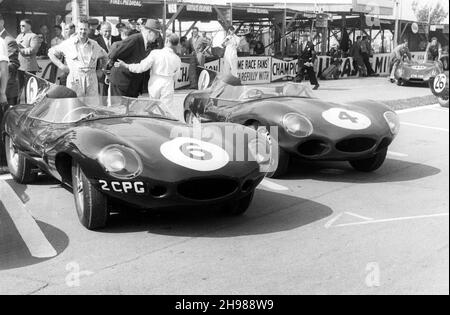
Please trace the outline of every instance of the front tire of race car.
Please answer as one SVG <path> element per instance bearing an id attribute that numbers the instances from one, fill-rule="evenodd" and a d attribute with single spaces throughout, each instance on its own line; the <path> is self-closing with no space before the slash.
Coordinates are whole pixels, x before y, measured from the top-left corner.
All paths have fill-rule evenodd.
<path id="1" fill-rule="evenodd" d="M 386 158 L 387 152 L 387 148 L 379 152 L 374 156 L 370 158 L 358 160 L 354 160 L 349 162 L 354 169 L 358 171 L 365 172 L 371 172 L 376 170 L 381 167 L 384 162 Z"/>
<path id="2" fill-rule="evenodd" d="M 255 192 L 254 191 L 245 197 L 237 201 L 235 201 L 226 205 L 224 209 L 227 214 L 235 216 L 241 215 L 247 211 L 251 204 L 253 200 Z"/>
<path id="3" fill-rule="evenodd" d="M 10 172 L 14 180 L 18 183 L 23 184 L 27 184 L 31 183 L 35 181 L 37 177 L 37 173 L 33 169 L 34 167 L 30 160 L 28 159 L 22 154 L 16 150 L 9 136 L 5 136 L 5 148 L 7 163 Z"/>
<path id="4" fill-rule="evenodd" d="M 105 227 L 109 215 L 107 197 L 95 189 L 94 187 L 87 178 L 78 163 L 73 162 L 72 169 L 72 184 L 76 210 L 80 221 L 83 226 L 90 230 L 97 230 Z"/>

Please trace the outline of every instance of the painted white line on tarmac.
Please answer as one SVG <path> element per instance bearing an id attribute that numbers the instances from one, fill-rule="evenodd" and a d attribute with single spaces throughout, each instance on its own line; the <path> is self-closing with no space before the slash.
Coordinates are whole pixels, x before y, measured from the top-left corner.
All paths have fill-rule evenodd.
<path id="1" fill-rule="evenodd" d="M 428 129 L 440 131 L 449 132 L 449 129 L 441 128 L 437 127 L 429 126 L 418 124 L 406 122 L 401 122 L 402 125 L 410 126 L 415 127 L 423 128 Z"/>
<path id="2" fill-rule="evenodd" d="M 337 215 L 336 216 L 325 223 L 324 227 L 327 229 L 331 227 L 344 213 L 341 213 Z"/>
<path id="3" fill-rule="evenodd" d="M 276 191 L 288 191 L 289 189 L 289 188 L 282 185 L 280 185 L 276 183 L 272 182 L 265 178 L 260 184 L 260 186 L 261 186 L 268 189 Z"/>
<path id="4" fill-rule="evenodd" d="M 345 212 L 348 214 L 355 217 L 359 218 L 363 220 L 370 221 L 375 220 L 372 218 L 366 217 L 361 215 L 350 212 Z"/>
<path id="5" fill-rule="evenodd" d="M 3 174 L 5 175 L 0 175 L 0 180 L 8 180 L 12 179 L 12 176 L 9 174 Z"/>
<path id="6" fill-rule="evenodd" d="M 371 224 L 382 223 L 386 223 L 400 221 L 412 220 L 423 219 L 440 217 L 449 216 L 449 213 L 437 213 L 439 214 L 425 215 L 414 216 L 404 217 L 390 218 L 388 219 L 374 220 L 358 222 L 340 224 L 333 226 L 336 227 L 343 227 L 354 226 Z"/>
<path id="7" fill-rule="evenodd" d="M 0 189 L 2 197 L 2 202 L 4 205 L 16 228 L 33 257 L 40 258 L 49 258 L 54 257 L 58 254 L 56 251 L 47 239 L 30 213 L 25 208 L 25 207 L 14 191 L 7 185 L 5 184 L 0 186 Z"/>
<path id="8" fill-rule="evenodd" d="M 399 114 L 412 112 L 424 110 L 431 109 L 438 107 L 440 107 L 440 105 L 438 104 L 431 104 L 433 105 L 420 106 L 398 110 L 396 110 L 396 113 L 400 113 Z"/>
<path id="9" fill-rule="evenodd" d="M 392 151 L 388 151 L 388 155 L 396 157 L 408 157 L 408 155 L 403 153 L 400 153 Z"/>

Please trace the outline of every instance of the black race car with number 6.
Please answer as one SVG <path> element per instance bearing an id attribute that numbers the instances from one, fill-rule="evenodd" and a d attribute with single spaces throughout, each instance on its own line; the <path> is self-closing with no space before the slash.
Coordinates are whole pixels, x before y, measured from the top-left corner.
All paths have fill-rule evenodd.
<path id="1" fill-rule="evenodd" d="M 186 123 L 192 123 L 197 120 L 204 121 L 231 122 L 249 126 L 269 134 L 273 129 L 279 134 L 270 136 L 273 146 L 278 146 L 277 169 L 267 175 L 277 177 L 285 173 L 291 156 L 296 156 L 304 159 L 317 161 L 322 160 L 349 161 L 356 170 L 368 172 L 378 169 L 385 160 L 388 148 L 399 131 L 399 118 L 388 106 L 372 101 L 360 101 L 348 104 L 337 104 L 313 98 L 310 88 L 301 84 L 290 83 L 273 88 L 240 85 L 239 79 L 229 76 L 225 77 L 217 76 L 211 85 L 204 83 L 208 81 L 207 70 L 202 72 L 200 85 L 208 88 L 190 93 L 185 100 L 184 111 Z"/>
<path id="2" fill-rule="evenodd" d="M 247 210 L 252 201 L 255 189 L 265 176 L 262 166 L 270 162 L 270 156 L 257 148 L 261 141 L 269 142 L 253 130 L 232 124 L 213 124 L 193 128 L 172 118 L 163 108 L 159 102 L 146 99 L 110 98 L 104 107 L 101 98 L 77 98 L 73 91 L 61 86 L 54 86 L 33 76 L 28 80 L 27 95 L 30 104 L 15 106 L 6 113 L 1 134 L 6 150 L 9 169 L 14 179 L 20 183 L 33 183 L 38 172 L 46 172 L 73 189 L 76 208 L 81 223 L 88 229 L 97 229 L 105 226 L 113 203 L 126 204 L 145 209 L 179 206 L 189 206 L 220 205 L 231 214 L 240 214 Z M 229 128 L 239 137 L 244 133 L 248 140 L 243 142 L 242 150 L 248 154 L 242 160 L 233 159 L 235 147 L 223 135 L 223 130 Z"/>

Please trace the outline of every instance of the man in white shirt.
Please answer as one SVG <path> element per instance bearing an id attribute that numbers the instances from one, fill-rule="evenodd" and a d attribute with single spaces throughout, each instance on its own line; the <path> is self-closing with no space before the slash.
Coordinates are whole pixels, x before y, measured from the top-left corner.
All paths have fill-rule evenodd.
<path id="1" fill-rule="evenodd" d="M 0 37 L 0 123 L 2 120 L 4 114 L 9 107 L 7 100 L 6 94 L 6 90 L 8 82 L 8 72 L 9 74 L 8 65 L 9 61 L 7 45 L 3 38 Z M 0 137 L 0 174 L 7 173 L 6 161 L 3 142 Z"/>
<path id="2" fill-rule="evenodd" d="M 151 73 L 148 88 L 150 99 L 161 100 L 162 105 L 173 115 L 178 118 L 178 110 L 173 107 L 174 87 L 181 65 L 181 59 L 177 56 L 175 51 L 179 43 L 179 38 L 177 34 L 172 34 L 167 37 L 165 47 L 162 49 L 158 49 L 152 50 L 148 57 L 143 60 L 139 63 L 133 64 L 127 64 L 119 59 L 117 63 L 116 61 L 115 67 L 123 67 L 134 73 L 142 73 L 151 69 Z"/>

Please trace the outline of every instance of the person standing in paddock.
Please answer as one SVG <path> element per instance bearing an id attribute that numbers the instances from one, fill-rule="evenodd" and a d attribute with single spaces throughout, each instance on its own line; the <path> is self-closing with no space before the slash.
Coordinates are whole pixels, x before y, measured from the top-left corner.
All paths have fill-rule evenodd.
<path id="1" fill-rule="evenodd" d="M 389 78 L 390 82 L 394 83 L 395 81 L 395 73 L 397 69 L 399 64 L 402 62 L 405 57 L 410 61 L 412 60 L 412 56 L 409 50 L 408 45 L 408 40 L 405 40 L 402 44 L 398 45 L 393 51 L 390 56 L 390 64 L 389 62 L 390 70 L 390 76 Z"/>
<path id="2" fill-rule="evenodd" d="M 231 74 L 236 77 L 238 77 L 238 58 L 237 51 L 240 44 L 240 39 L 235 33 L 235 28 L 232 26 L 230 26 L 227 31 L 227 35 L 222 45 L 225 49 L 224 58 L 224 74 Z"/>
<path id="3" fill-rule="evenodd" d="M 8 82 L 8 71 L 9 73 L 8 66 L 9 60 L 8 53 L 8 49 L 5 41 L 0 36 L 0 123 L 3 119 L 4 113 L 8 110 L 9 106 L 6 95 L 6 91 Z M 5 147 L 3 143 L 3 137 L 0 137 L 0 175 L 3 174 L 8 173 L 8 169 L 6 166 L 6 162 Z"/>
<path id="4" fill-rule="evenodd" d="M 139 63 L 132 64 L 128 64 L 119 59 L 115 66 L 116 67 L 123 67 L 133 73 L 142 73 L 152 69 L 148 86 L 149 98 L 157 100 L 161 100 L 162 105 L 175 117 L 178 117 L 179 109 L 174 108 L 174 87 L 181 65 L 181 58 L 176 54 L 176 50 L 179 44 L 179 38 L 177 34 L 172 34 L 167 37 L 164 49 L 155 49 L 143 60 Z"/>
<path id="5" fill-rule="evenodd" d="M 317 90 L 320 86 L 317 80 L 316 74 L 314 70 L 314 63 L 317 57 L 315 51 L 314 44 L 309 40 L 309 36 L 307 34 L 303 34 L 302 38 L 302 42 L 300 46 L 300 49 L 298 62 L 299 66 L 298 81 L 301 82 L 303 78 L 305 72 L 308 74 L 311 85 L 314 85 L 313 90 Z"/>
<path id="6" fill-rule="evenodd" d="M 41 45 L 41 41 L 37 35 L 31 31 L 32 25 L 31 20 L 25 19 L 20 21 L 20 27 L 21 33 L 17 36 L 16 41 L 19 47 L 19 59 L 20 65 L 18 74 L 19 84 L 19 96 L 25 84 L 25 78 L 24 71 L 35 74 L 39 71 L 39 66 L 37 60 L 37 53 Z"/>
<path id="7" fill-rule="evenodd" d="M 7 100 L 9 105 L 18 105 L 19 85 L 17 79 L 18 70 L 20 66 L 19 57 L 19 48 L 16 41 L 8 32 L 4 27 L 4 21 L 3 17 L 0 12 L 0 37 L 4 40 L 7 47 L 9 61 L 8 66 L 8 75 L 9 75 L 6 93 Z"/>
<path id="8" fill-rule="evenodd" d="M 55 65 L 62 70 L 69 73 L 67 79 L 66 86 L 76 92 L 78 97 L 93 96 L 98 96 L 98 78 L 103 72 L 97 69 L 98 62 L 100 69 L 103 69 L 107 63 L 107 54 L 99 45 L 96 41 L 88 38 L 89 26 L 87 19 L 81 19 L 78 24 L 77 31 L 77 36 L 73 37 L 50 49 L 48 56 Z M 59 59 L 62 55 L 65 59 L 67 66 Z"/>
<path id="9" fill-rule="evenodd" d="M 110 85 L 112 96 L 117 96 L 138 97 L 142 91 L 144 76 L 141 72 L 140 74 L 130 72 L 129 70 L 123 67 L 114 67 L 115 62 L 119 60 L 119 59 L 127 63 L 131 64 L 140 62 L 148 56 L 152 48 L 152 44 L 157 40 L 161 27 L 159 21 L 151 19 L 149 19 L 141 27 L 141 32 L 130 36 L 121 42 L 117 46 L 113 46 L 110 51 L 109 56 L 110 61 L 108 66 L 111 68 Z"/>

